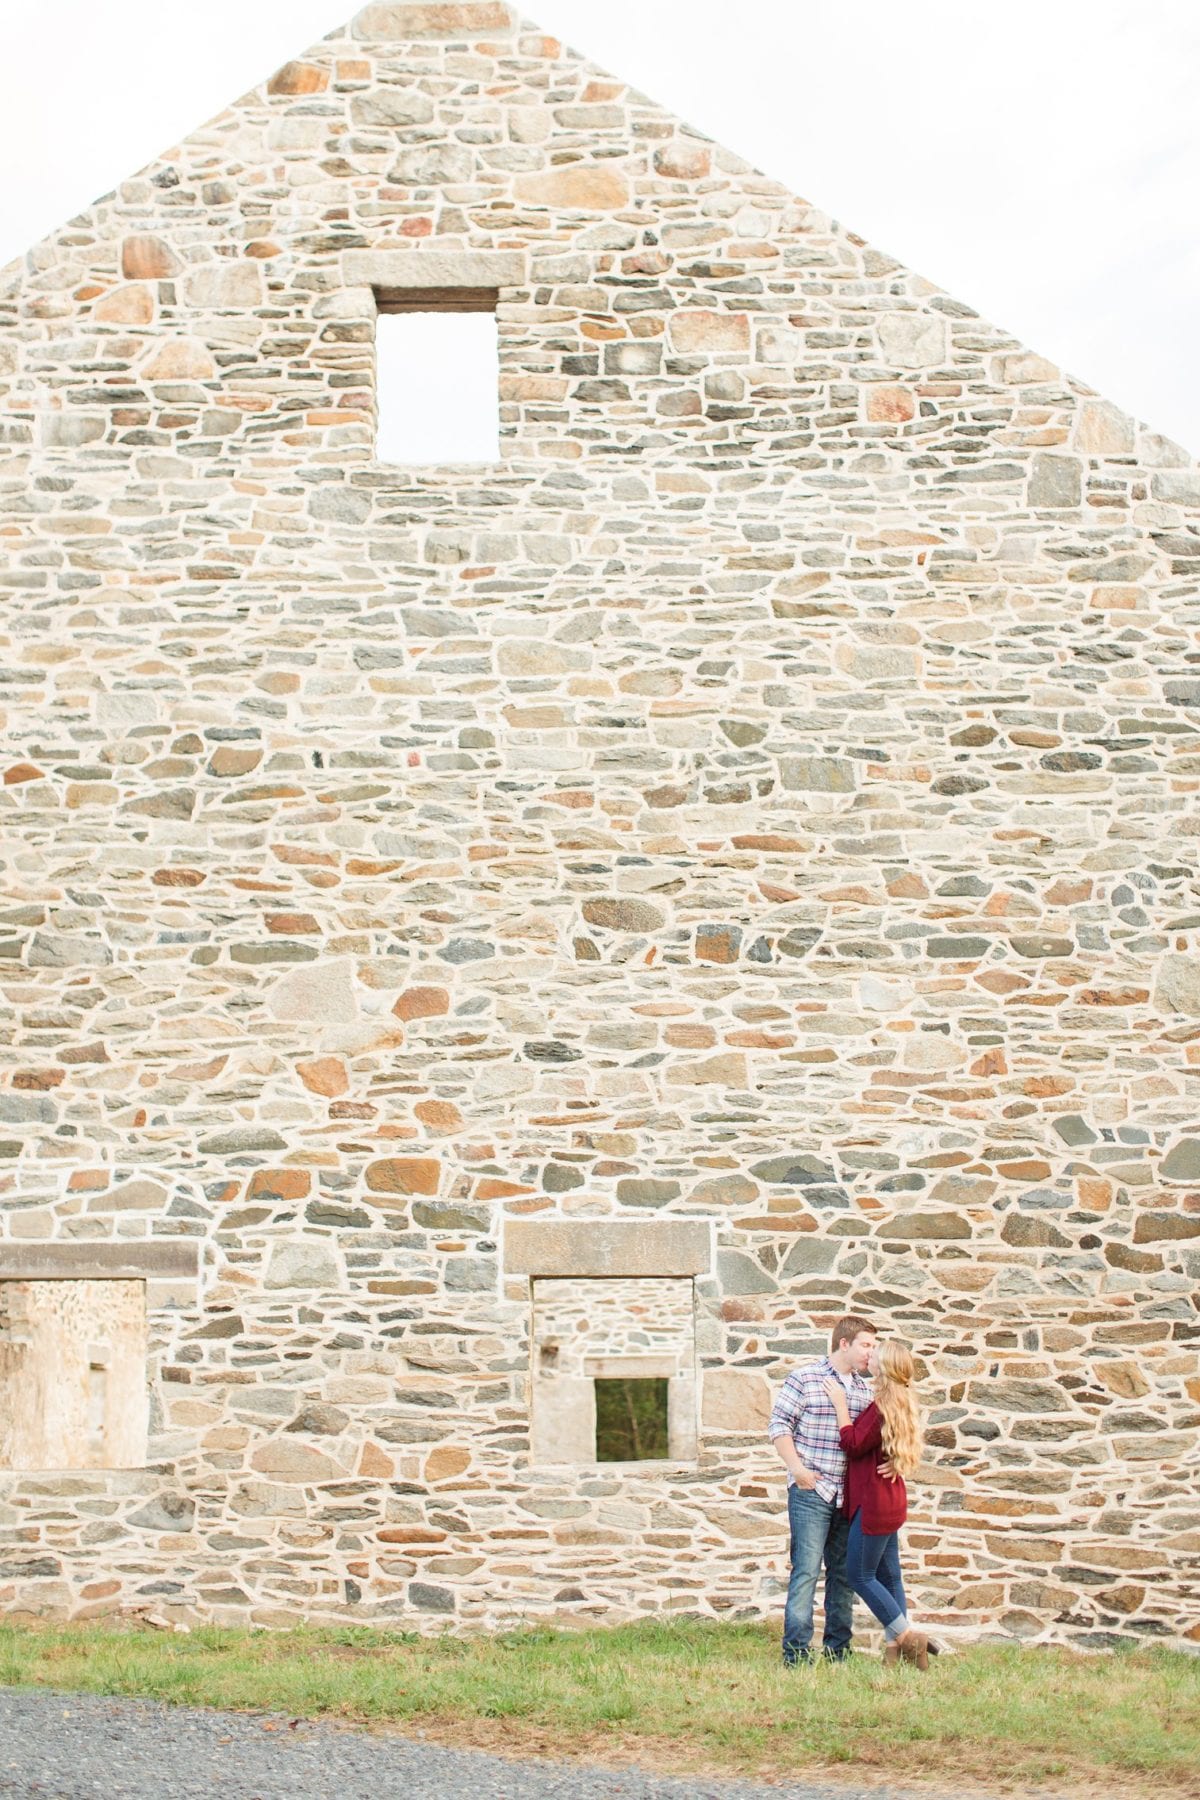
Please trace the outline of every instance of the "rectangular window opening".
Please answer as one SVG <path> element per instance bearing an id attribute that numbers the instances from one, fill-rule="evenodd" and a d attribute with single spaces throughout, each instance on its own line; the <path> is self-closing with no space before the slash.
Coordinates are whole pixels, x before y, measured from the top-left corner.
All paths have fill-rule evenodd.
<path id="1" fill-rule="evenodd" d="M 425 290 L 377 289 L 376 362 L 377 461 L 411 467 L 499 462 L 499 348 L 495 289 L 450 288 Z"/>
<path id="2" fill-rule="evenodd" d="M 596 1420 L 596 1462 L 628 1462 L 646 1460 L 666 1460 L 669 1455 L 669 1383 L 666 1378 L 632 1378 L 606 1379 L 596 1378 L 595 1383 Z"/>

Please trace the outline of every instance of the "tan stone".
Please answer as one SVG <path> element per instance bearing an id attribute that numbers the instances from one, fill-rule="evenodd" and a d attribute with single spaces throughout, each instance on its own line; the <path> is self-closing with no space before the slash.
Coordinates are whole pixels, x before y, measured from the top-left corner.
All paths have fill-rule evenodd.
<path id="1" fill-rule="evenodd" d="M 416 40 L 441 37 L 466 37 L 496 33 L 507 34 L 515 28 L 515 18 L 510 8 L 496 0 L 464 0 L 460 3 L 404 3 L 367 5 L 353 20 L 353 35 L 359 39 L 394 40 Z"/>
<path id="2" fill-rule="evenodd" d="M 149 324 L 155 315 L 155 301 L 151 290 L 144 283 L 131 283 L 115 289 L 97 300 L 93 309 L 96 320 L 100 322 L 141 325 Z"/>
<path id="3" fill-rule="evenodd" d="M 631 202 L 628 181 L 614 167 L 579 164 L 565 166 L 544 174 L 517 176 L 514 186 L 518 203 L 567 212 L 606 211 L 621 210 Z"/>
<path id="4" fill-rule="evenodd" d="M 192 307 L 221 311 L 240 308 L 253 308 L 262 305 L 264 295 L 262 272 L 256 262 L 228 260 L 194 269 L 184 280 L 185 299 Z"/>
<path id="5" fill-rule="evenodd" d="M 654 166 L 656 171 L 669 179 L 690 181 L 704 179 L 711 173 L 712 163 L 711 151 L 707 145 L 684 139 L 680 139 L 658 148 L 654 155 Z"/>
<path id="6" fill-rule="evenodd" d="M 709 1369 L 704 1372 L 702 1390 L 702 1423 L 705 1429 L 723 1432 L 754 1434 L 760 1436 L 765 1433 L 772 1406 L 772 1395 L 768 1382 L 760 1372 Z"/>
<path id="7" fill-rule="evenodd" d="M 278 1481 L 307 1485 L 345 1478 L 345 1472 L 333 1459 L 314 1448 L 291 1438 L 279 1438 L 264 1444 L 251 1455 L 250 1464 L 253 1469 Z"/>
<path id="8" fill-rule="evenodd" d="M 159 381 L 182 380 L 209 380 L 215 375 L 215 364 L 204 345 L 196 340 L 180 338 L 168 341 L 146 362 L 145 373 L 149 379 Z"/>
<path id="9" fill-rule="evenodd" d="M 504 1266 L 507 1273 L 544 1276 L 678 1277 L 708 1273 L 711 1262 L 711 1228 L 706 1221 L 649 1219 L 632 1222 L 599 1220 L 509 1219 L 504 1230 Z"/>
<path id="10" fill-rule="evenodd" d="M 133 280 L 151 280 L 168 279 L 175 275 L 182 266 L 178 258 L 164 239 L 151 234 L 127 236 L 123 241 L 121 262 L 123 276 Z"/>
<path id="11" fill-rule="evenodd" d="M 334 958 L 309 964 L 290 971 L 275 982 L 266 996 L 266 1005 L 273 1018 L 280 1022 L 311 1024 L 322 1026 L 351 1023 L 357 1019 L 359 1010 L 354 983 L 354 964 L 347 958 Z"/>
<path id="12" fill-rule="evenodd" d="M 1134 448 L 1134 425 L 1132 420 L 1113 405 L 1100 401 L 1086 401 L 1080 406 L 1073 438 L 1075 448 L 1083 453 L 1098 455 L 1130 455 Z"/>
<path id="13" fill-rule="evenodd" d="M 684 309 L 671 314 L 668 330 L 673 348 L 681 354 L 748 353 L 750 346 L 750 323 L 748 315 L 742 313 Z"/>

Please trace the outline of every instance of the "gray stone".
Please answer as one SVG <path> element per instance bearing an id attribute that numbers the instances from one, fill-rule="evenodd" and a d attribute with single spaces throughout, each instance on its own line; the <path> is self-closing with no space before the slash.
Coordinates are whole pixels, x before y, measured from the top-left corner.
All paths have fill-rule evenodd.
<path id="1" fill-rule="evenodd" d="M 195 1279 L 199 1273 L 200 1245 L 195 1239 L 155 1238 L 149 1239 L 113 1241 L 108 1240 L 43 1242 L 0 1240 L 0 1280 L 26 1281 L 43 1280 L 116 1280 Z"/>
<path id="2" fill-rule="evenodd" d="M 852 762 L 832 757 L 818 756 L 786 756 L 780 759 L 781 783 L 787 790 L 843 794 L 856 792 L 858 784 L 857 770 Z"/>
<path id="3" fill-rule="evenodd" d="M 1097 1134 L 1080 1114 L 1061 1115 L 1053 1121 L 1053 1128 L 1064 1143 L 1071 1147 L 1083 1147 L 1097 1142 Z"/>
<path id="4" fill-rule="evenodd" d="M 722 1293 L 729 1295 L 750 1295 L 776 1292 L 778 1284 L 751 1256 L 741 1251 L 720 1248 L 717 1253 L 717 1279 Z"/>
<path id="5" fill-rule="evenodd" d="M 1044 1414 L 1065 1413 L 1073 1410 L 1071 1402 L 1065 1391 L 1055 1383 L 1030 1379 L 972 1380 L 967 1385 L 967 1400 L 969 1405 L 1014 1414 Z"/>
<path id="6" fill-rule="evenodd" d="M 389 88 L 353 96 L 350 103 L 350 117 L 354 125 L 368 130 L 392 130 L 427 124 L 433 117 L 433 103 L 426 94 L 411 88 Z M 372 285 L 372 276 L 359 273 L 357 269 L 349 268 L 343 270 L 346 285 Z M 364 253 L 353 253 L 365 259 L 370 253 Z M 358 267 L 363 268 L 368 266 L 364 260 Z"/>
<path id="7" fill-rule="evenodd" d="M 1040 454 L 1033 457 L 1028 493 L 1030 506 L 1041 508 L 1078 508 L 1082 500 L 1082 469 L 1079 460 L 1069 456 L 1053 454 Z"/>
<path id="8" fill-rule="evenodd" d="M 808 1153 L 796 1152 L 772 1157 L 751 1165 L 751 1174 L 773 1185 L 805 1185 L 836 1180 L 833 1166 Z"/>
<path id="9" fill-rule="evenodd" d="M 672 1180 L 645 1178 L 625 1178 L 617 1183 L 617 1198 L 620 1205 L 647 1208 L 656 1208 L 666 1205 L 679 1196 L 682 1190 L 679 1182 Z"/>
<path id="10" fill-rule="evenodd" d="M 290 1289 L 324 1289 L 338 1291 L 344 1285 L 339 1260 L 333 1247 L 325 1240 L 313 1238 L 297 1238 L 275 1243 L 272 1247 L 263 1285 L 269 1290 Z"/>
<path id="11" fill-rule="evenodd" d="M 882 1223 L 878 1228 L 877 1235 L 884 1239 L 909 1241 L 969 1239 L 972 1234 L 969 1220 L 954 1212 L 914 1212 L 901 1215 Z"/>
<path id="12" fill-rule="evenodd" d="M 789 1250 L 779 1271 L 780 1282 L 804 1275 L 827 1274 L 834 1268 L 841 1245 L 839 1241 L 822 1237 L 802 1236 L 795 1241 Z"/>
<path id="13" fill-rule="evenodd" d="M 1182 1138 L 1172 1147 L 1159 1166 L 1159 1173 L 1162 1178 L 1173 1182 L 1200 1183 L 1200 1138 Z"/>
<path id="14" fill-rule="evenodd" d="M 287 1148 L 286 1142 L 277 1132 L 265 1127 L 244 1126 L 217 1133 L 200 1141 L 197 1148 L 201 1155 L 232 1155 L 281 1151 Z"/>
<path id="15" fill-rule="evenodd" d="M 160 1494 L 126 1518 L 125 1524 L 140 1530 L 170 1533 L 187 1533 L 193 1529 L 196 1509 L 195 1501 L 188 1495 L 176 1492 Z"/>

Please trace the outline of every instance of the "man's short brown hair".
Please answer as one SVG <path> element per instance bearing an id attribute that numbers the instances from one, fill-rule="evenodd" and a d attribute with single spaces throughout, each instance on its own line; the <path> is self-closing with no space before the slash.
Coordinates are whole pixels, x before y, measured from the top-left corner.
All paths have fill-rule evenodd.
<path id="1" fill-rule="evenodd" d="M 831 1333 L 831 1353 L 836 1353 L 843 1341 L 852 1342 L 859 1334 L 866 1333 L 875 1334 L 876 1329 L 872 1322 L 865 1318 L 857 1315 L 846 1315 L 836 1320 Z"/>

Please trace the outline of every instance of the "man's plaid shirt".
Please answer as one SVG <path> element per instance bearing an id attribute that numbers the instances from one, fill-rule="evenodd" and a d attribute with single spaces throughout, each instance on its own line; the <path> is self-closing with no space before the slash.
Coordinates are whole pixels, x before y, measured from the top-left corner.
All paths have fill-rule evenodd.
<path id="1" fill-rule="evenodd" d="M 847 1458 L 841 1448 L 836 1412 L 822 1385 L 829 1378 L 840 1380 L 846 1390 L 851 1420 L 857 1419 L 874 1398 L 867 1380 L 855 1374 L 845 1377 L 839 1376 L 828 1357 L 800 1367 L 786 1378 L 776 1399 L 769 1421 L 768 1433 L 770 1440 L 790 1435 L 803 1465 L 817 1475 L 816 1492 L 830 1504 L 841 1504 Z"/>

